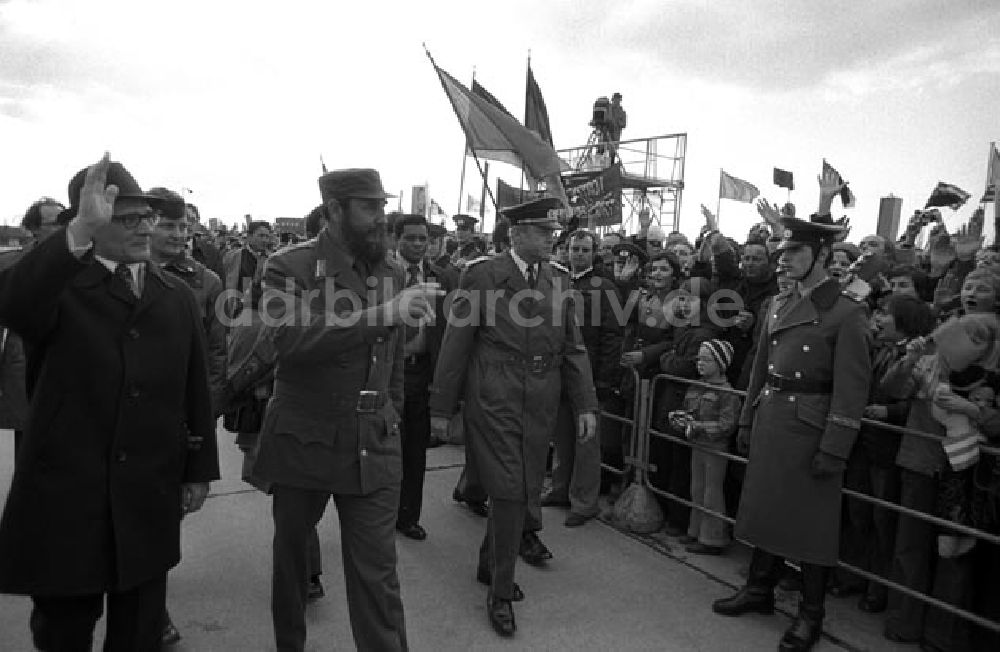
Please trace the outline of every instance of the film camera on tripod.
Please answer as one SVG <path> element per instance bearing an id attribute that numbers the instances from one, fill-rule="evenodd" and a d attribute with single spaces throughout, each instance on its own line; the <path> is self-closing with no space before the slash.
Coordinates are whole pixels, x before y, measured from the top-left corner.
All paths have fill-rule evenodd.
<path id="1" fill-rule="evenodd" d="M 592 118 L 589 124 L 594 130 L 591 140 L 596 140 L 598 153 L 603 155 L 606 143 L 613 161 L 616 154 L 617 144 L 621 137 L 621 133 L 627 122 L 627 115 L 621 105 L 622 94 L 615 92 L 610 100 L 605 96 L 598 97 L 593 106 Z"/>

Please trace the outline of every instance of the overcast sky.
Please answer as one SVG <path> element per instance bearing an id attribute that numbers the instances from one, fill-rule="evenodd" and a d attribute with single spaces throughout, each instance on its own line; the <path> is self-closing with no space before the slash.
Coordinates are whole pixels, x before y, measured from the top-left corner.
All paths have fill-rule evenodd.
<path id="1" fill-rule="evenodd" d="M 390 193 L 428 182 L 431 195 L 450 213 L 456 209 L 464 137 L 422 47 L 424 41 L 440 65 L 464 83 L 476 78 L 519 118 L 523 118 L 526 55 L 531 50 L 533 70 L 547 103 L 557 148 L 585 144 L 593 99 L 619 90 L 630 119 L 625 139 L 687 131 L 689 140 L 681 229 L 694 235 L 702 222 L 698 204 L 716 205 L 719 168 L 758 185 L 764 197 L 783 201 L 786 193 L 770 183 L 773 165 L 794 171 L 800 212 L 814 209 L 821 158 L 826 157 L 850 182 L 857 196 L 852 241 L 873 230 L 880 197 L 891 192 L 903 198 L 904 217 L 924 202 L 939 179 L 972 192 L 973 201 L 949 220 L 964 221 L 983 192 L 989 141 L 1000 140 L 1000 9 L 997 0 L 842 0 L 835 3 L 719 0 L 513 1 L 224 2 L 208 0 L 0 0 L 0 218 L 14 220 L 42 194 L 66 201 L 66 186 L 73 173 L 108 150 L 132 171 L 142 186 L 189 187 L 204 216 L 234 222 L 247 213 L 266 218 L 303 215 L 318 202 L 319 154 L 330 167 L 377 167 Z M 722 202 L 722 230 L 741 239 L 757 214 L 750 204 Z"/>

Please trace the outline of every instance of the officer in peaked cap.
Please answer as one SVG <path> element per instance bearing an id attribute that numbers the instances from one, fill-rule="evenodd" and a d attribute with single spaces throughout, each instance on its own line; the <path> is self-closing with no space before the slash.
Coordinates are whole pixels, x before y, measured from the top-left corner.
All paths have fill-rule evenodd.
<path id="1" fill-rule="evenodd" d="M 564 393 L 574 406 L 578 437 L 585 442 L 595 435 L 597 402 L 586 350 L 571 307 L 556 302 L 568 301 L 569 276 L 548 263 L 555 230 L 562 227 L 551 211 L 562 207 L 557 199 L 543 198 L 503 210 L 511 224 L 512 249 L 501 255 L 470 262 L 461 280 L 462 292 L 455 295 L 434 377 L 430 405 L 433 431 L 443 438 L 449 420 L 463 396 L 468 458 L 475 467 L 490 502 L 487 531 L 480 552 L 477 580 L 490 586 L 487 598 L 487 616 L 499 635 L 511 637 L 516 629 L 512 603 L 525 597 L 514 581 L 515 562 L 519 553 L 540 564 L 550 555 L 534 532 L 524 526 L 529 504 L 539 504 L 550 437 L 557 413 L 552 408 Z"/>
<path id="2" fill-rule="evenodd" d="M 460 246 L 467 243 L 471 240 L 476 224 L 480 221 L 476 218 L 466 214 L 457 214 L 452 218 L 456 225 L 456 239 Z"/>
<path id="3" fill-rule="evenodd" d="M 781 639 L 780 651 L 809 650 L 821 636 L 825 588 L 831 568 L 837 565 L 840 529 L 841 490 L 846 462 L 856 439 L 871 382 L 870 351 L 871 338 L 866 305 L 855 296 L 844 293 L 838 281 L 827 277 L 825 266 L 833 244 L 845 234 L 845 228 L 825 215 L 807 221 L 791 217 L 780 218 L 782 240 L 779 245 L 778 271 L 796 281 L 796 287 L 773 298 L 766 311 L 739 427 L 738 446 L 749 458 L 735 531 L 735 536 L 755 546 L 746 585 L 734 596 L 714 602 L 714 612 L 732 617 L 750 612 L 773 613 L 774 589 L 783 556 L 802 562 L 803 590 L 797 618 Z"/>

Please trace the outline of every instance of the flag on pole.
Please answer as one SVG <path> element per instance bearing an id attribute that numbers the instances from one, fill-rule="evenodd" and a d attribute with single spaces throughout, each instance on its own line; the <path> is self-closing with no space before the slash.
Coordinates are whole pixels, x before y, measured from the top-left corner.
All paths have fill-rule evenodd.
<path id="1" fill-rule="evenodd" d="M 793 172 L 787 171 L 774 167 L 773 172 L 773 181 L 774 185 L 785 188 L 789 190 L 794 190 Z"/>
<path id="2" fill-rule="evenodd" d="M 719 195 L 720 199 L 728 199 L 750 203 L 760 194 L 758 189 L 753 185 L 740 179 L 727 174 L 724 170 L 720 170 L 720 184 Z"/>
<path id="3" fill-rule="evenodd" d="M 479 157 L 506 162 L 522 168 L 536 179 L 553 178 L 553 183 L 546 183 L 550 193 L 558 197 L 568 204 L 559 176 L 563 170 L 569 170 L 568 165 L 561 161 L 554 149 L 534 132 L 527 129 L 516 120 L 493 103 L 470 91 L 445 71 L 431 61 L 465 134 L 469 146 Z"/>
<path id="4" fill-rule="evenodd" d="M 535 79 L 529 62 L 527 69 L 526 91 L 524 124 L 526 128 L 535 132 L 549 145 L 553 147 L 553 141 L 547 109 L 540 89 Z"/>
<path id="5" fill-rule="evenodd" d="M 991 152 L 988 164 L 986 186 L 985 192 L 979 203 L 984 203 L 991 202 L 995 200 L 998 187 L 1000 187 L 1000 152 L 994 142 L 991 146 Z"/>
<path id="6" fill-rule="evenodd" d="M 445 216 L 447 215 L 436 200 L 431 199 L 430 204 L 430 212 L 432 216 L 439 215 Z"/>
<path id="7" fill-rule="evenodd" d="M 482 98 L 507 115 L 513 118 L 513 116 L 495 97 L 478 82 L 478 80 L 473 79 L 471 88 L 472 92 Z"/>
<path id="8" fill-rule="evenodd" d="M 954 185 L 943 182 L 939 182 L 928 199 L 925 208 L 947 206 L 955 210 L 959 209 L 971 197 L 969 193 Z"/>
<path id="9" fill-rule="evenodd" d="M 856 199 L 845 180 L 835 168 L 824 159 L 823 162 L 823 173 L 825 174 L 828 170 L 833 172 L 836 176 L 837 180 L 839 184 L 844 184 L 840 194 L 843 208 L 853 208 L 856 203 Z"/>

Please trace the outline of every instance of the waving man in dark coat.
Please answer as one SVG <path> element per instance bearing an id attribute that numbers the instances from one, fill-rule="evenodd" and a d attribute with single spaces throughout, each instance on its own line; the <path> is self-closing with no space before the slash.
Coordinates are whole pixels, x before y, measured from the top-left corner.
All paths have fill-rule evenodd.
<path id="1" fill-rule="evenodd" d="M 207 494 L 209 481 L 220 477 L 199 309 L 190 288 L 149 261 L 149 238 L 161 200 L 144 194 L 124 166 L 105 157 L 99 163 L 77 174 L 70 184 L 72 221 L 0 274 L 0 321 L 23 337 L 27 347 L 27 383 L 32 407 L 0 528 L 0 591 L 33 596 L 31 625 L 35 646 L 44 650 L 88 650 L 107 595 L 108 613 L 105 650 L 160 650 L 167 572 L 180 559 L 180 523 L 183 513 L 199 510 Z"/>
<path id="2" fill-rule="evenodd" d="M 569 276 L 546 263 L 559 222 L 549 217 L 549 210 L 561 207 L 557 199 L 544 198 L 505 210 L 511 224 L 512 250 L 500 256 L 475 262 L 466 269 L 453 303 L 436 370 L 430 405 L 433 429 L 443 434 L 459 400 L 464 397 L 468 447 L 490 500 L 487 533 L 481 549 L 479 574 L 492 580 L 488 598 L 488 614 L 494 629 L 502 636 L 512 636 L 516 627 L 510 601 L 524 597 L 514 582 L 514 572 L 528 500 L 540 494 L 549 443 L 555 422 L 561 392 L 565 393 L 577 417 L 578 436 L 584 441 L 595 435 L 597 402 L 586 349 L 570 306 Z"/>
<path id="3" fill-rule="evenodd" d="M 819 638 L 823 621 L 825 585 L 831 567 L 837 565 L 843 471 L 859 430 L 871 380 L 869 350 L 871 339 L 864 302 L 842 291 L 837 280 L 828 279 L 824 268 L 833 241 L 844 232 L 827 214 L 816 214 L 813 222 L 783 217 L 783 239 L 780 245 L 779 272 L 797 281 L 796 286 L 776 298 L 762 328 L 740 425 L 739 445 L 744 451 L 749 440 L 749 459 L 734 535 L 755 545 L 747 585 L 731 598 L 717 601 L 712 608 L 718 613 L 731 616 L 753 611 L 772 614 L 777 570 L 785 557 L 802 562 L 804 591 L 797 618 L 781 639 L 779 650 L 809 650 Z M 832 181 L 822 189 L 834 191 L 840 185 Z"/>

